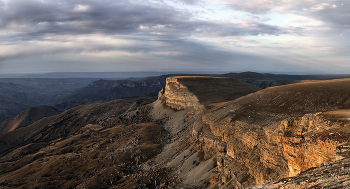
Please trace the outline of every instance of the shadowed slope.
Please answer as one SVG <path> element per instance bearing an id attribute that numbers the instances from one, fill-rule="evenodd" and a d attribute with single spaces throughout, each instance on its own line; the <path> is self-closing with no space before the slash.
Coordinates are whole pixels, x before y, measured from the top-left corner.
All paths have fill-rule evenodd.
<path id="1" fill-rule="evenodd" d="M 139 98 L 133 99 L 114 100 L 110 102 L 85 105 L 79 106 L 54 116 L 42 119 L 27 127 L 21 128 L 0 137 L 0 149 L 1 153 L 0 158 L 0 188 L 26 188 L 30 189 L 41 188 L 109 188 L 113 187 L 120 188 L 154 188 L 162 184 L 170 187 L 174 186 L 176 179 L 169 177 L 170 168 L 160 168 L 156 170 L 144 170 L 137 166 L 149 160 L 159 153 L 167 140 L 166 133 L 158 122 L 152 122 L 148 115 L 150 107 L 148 103 L 153 102 L 156 98 Z"/>
<path id="2" fill-rule="evenodd" d="M 114 116 L 120 114 L 126 110 L 131 104 L 135 103 L 136 99 L 125 99 L 123 100 L 116 100 L 104 103 L 98 103 L 86 105 L 82 105 L 71 109 L 64 112 L 58 115 L 43 118 L 35 122 L 29 126 L 18 129 L 12 132 L 6 133 L 0 137 L 0 153 L 17 146 L 26 144 L 32 142 L 45 142 L 59 138 L 67 136 L 79 130 L 79 129 L 87 124 L 94 124 L 99 122 L 103 118 L 104 114 L 112 112 Z M 155 98 L 144 98 L 144 101 L 153 101 Z M 143 97 L 139 99 L 142 101 Z"/>

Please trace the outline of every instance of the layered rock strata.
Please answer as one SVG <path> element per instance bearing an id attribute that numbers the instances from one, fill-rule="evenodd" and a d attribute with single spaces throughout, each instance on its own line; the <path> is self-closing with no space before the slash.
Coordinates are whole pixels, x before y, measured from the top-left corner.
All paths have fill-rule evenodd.
<path id="1" fill-rule="evenodd" d="M 288 85 L 266 89 L 222 104 L 209 106 L 211 110 L 205 110 L 198 99 L 190 91 L 188 87 L 180 83 L 178 78 L 168 78 L 165 92 L 160 97 L 167 106 L 179 110 L 190 108 L 196 109 L 194 121 L 186 127 L 191 133 L 191 140 L 197 152 L 202 154 L 203 161 L 214 159 L 216 167 L 211 170 L 211 175 L 208 179 L 211 187 L 228 188 L 239 188 L 265 184 L 277 181 L 284 178 L 297 175 L 302 172 L 326 162 L 332 162 L 348 157 L 350 153 L 348 151 L 350 131 L 349 126 L 350 110 L 350 79 L 335 80 Z M 343 109 L 336 111 L 327 111 L 336 109 Z"/>
<path id="2" fill-rule="evenodd" d="M 191 107 L 197 110 L 203 110 L 204 106 L 203 105 L 199 103 L 199 99 L 192 93 L 190 92 L 188 88 L 179 82 L 178 79 L 182 77 L 170 77 L 166 79 L 166 84 L 165 91 L 160 93 L 158 98 L 164 100 L 165 104 L 170 107 L 177 110 L 182 110 L 186 108 L 187 107 Z"/>

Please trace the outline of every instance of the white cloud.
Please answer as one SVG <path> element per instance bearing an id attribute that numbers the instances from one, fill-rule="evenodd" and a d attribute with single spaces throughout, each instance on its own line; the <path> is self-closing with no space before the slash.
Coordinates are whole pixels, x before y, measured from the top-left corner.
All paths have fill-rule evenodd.
<path id="1" fill-rule="evenodd" d="M 75 6 L 74 11 L 83 12 L 87 11 L 91 8 L 87 5 L 79 5 L 81 4 Z"/>
<path id="2" fill-rule="evenodd" d="M 248 0 L 250 1 L 244 0 L 216 0 L 222 2 L 223 2 L 230 6 L 231 7 L 236 10 L 241 10 L 254 13 L 264 13 L 268 11 L 273 8 L 274 2 L 271 0 Z"/>
<path id="3" fill-rule="evenodd" d="M 296 16 L 286 20 L 286 22 L 293 25 L 297 27 L 302 27 L 306 28 L 313 27 L 322 26 L 324 23 L 320 21 L 315 20 L 311 18 L 303 16 Z"/>
<path id="4" fill-rule="evenodd" d="M 22 58 L 31 58 L 31 64 L 36 65 L 35 59 L 47 60 L 51 57 L 69 57 L 74 60 L 103 62 L 123 64 L 123 69 L 127 69 L 127 62 L 132 62 L 135 68 L 141 69 L 154 68 L 158 66 L 176 68 L 175 64 L 184 65 L 184 69 L 188 67 L 194 68 L 199 67 L 214 68 L 213 62 L 219 64 L 224 71 L 232 68 L 243 69 L 243 63 L 253 67 L 268 67 L 271 71 L 294 67 L 298 61 L 298 68 L 308 63 L 325 67 L 326 62 L 333 59 L 341 65 L 341 61 L 349 57 L 350 40 L 345 37 L 350 35 L 350 18 L 347 14 L 350 10 L 347 0 L 199 0 L 125 0 L 121 1 L 105 0 L 41 0 L 16 0 L 10 1 L 5 4 L 0 0 L 0 61 L 13 63 Z"/>
<path id="5" fill-rule="evenodd" d="M 311 7 L 310 6 L 310 10 L 314 11 L 318 11 L 327 8 L 325 7 L 330 7 L 330 4 L 326 3 L 321 3 L 323 4 L 318 4 Z"/>

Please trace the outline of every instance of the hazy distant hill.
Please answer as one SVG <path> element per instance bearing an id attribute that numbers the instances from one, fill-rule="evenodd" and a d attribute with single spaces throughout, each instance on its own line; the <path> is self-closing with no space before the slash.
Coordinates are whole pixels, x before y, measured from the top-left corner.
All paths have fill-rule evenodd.
<path id="1" fill-rule="evenodd" d="M 16 115 L 20 112 L 25 109 L 30 108 L 30 106 L 13 102 L 6 101 L 2 100 L 0 100 L 0 120 L 2 120 L 8 117 L 11 117 Z"/>
<path id="2" fill-rule="evenodd" d="M 83 104 L 99 101 L 106 101 L 114 99 L 145 96 L 155 96 L 165 85 L 167 77 L 176 76 L 187 76 L 190 74 L 170 74 L 168 75 L 163 75 L 155 77 L 149 77 L 137 80 L 119 80 L 100 80 L 92 82 L 85 87 L 80 88 L 70 93 L 50 98 L 47 103 L 61 111 Z M 240 73 L 230 73 L 221 75 L 211 74 L 192 74 L 192 76 L 206 76 L 227 77 L 239 80 L 256 86 L 262 89 L 270 87 L 302 82 L 305 80 L 314 80 L 330 78 L 342 77 L 346 75 L 294 75 L 272 74 L 265 74 L 253 72 L 244 72 Z"/>
<path id="3" fill-rule="evenodd" d="M 38 92 L 52 95 L 59 94 L 63 94 L 79 88 L 87 86 L 90 83 L 98 79 L 90 78 L 0 78 L 0 82 L 6 83 L 14 85 L 19 85 L 24 86 L 27 88 L 31 88 L 35 87 L 37 91 L 38 89 L 41 90 L 36 92 Z"/>
<path id="4" fill-rule="evenodd" d="M 50 105 L 61 111 L 83 104 L 99 101 L 104 101 L 121 98 L 148 96 L 157 95 L 158 91 L 165 86 L 165 82 L 166 78 L 174 75 L 181 76 L 185 76 L 190 74 L 172 74 L 153 77 L 149 77 L 141 79 L 133 78 L 121 80 L 107 80 L 105 79 L 96 81 L 96 77 L 106 78 L 111 77 L 119 78 L 120 77 L 138 77 L 147 76 L 151 74 L 161 74 L 157 72 L 151 73 L 136 73 L 58 73 L 42 74 L 42 78 L 0 78 L 0 100 L 2 105 L 0 108 L 0 121 L 5 118 L 14 116 L 25 109 L 42 105 Z M 269 87 L 301 82 L 305 80 L 312 80 L 344 77 L 348 75 L 294 75 L 272 74 L 264 74 L 252 72 L 244 72 L 242 73 L 231 73 L 220 75 L 210 74 L 197 74 L 197 76 L 205 76 L 228 77 L 236 79 L 256 86 L 263 89 Z M 90 74 L 92 78 L 63 78 L 66 77 L 84 77 Z M 62 78 L 53 78 L 55 77 L 64 77 Z"/>
<path id="5" fill-rule="evenodd" d="M 7 117 L 11 117 L 17 114 L 23 110 L 37 105 L 39 103 L 40 99 L 45 99 L 45 95 L 43 95 L 41 90 L 37 88 L 18 84 L 0 82 L 0 121 Z"/>
<path id="6" fill-rule="evenodd" d="M 53 97 L 67 93 L 73 90 L 87 85 L 94 80 L 90 79 L 39 79 L 31 78 L 33 79 L 17 78 L 0 78 L 0 121 L 6 118 L 14 116 L 21 112 L 23 110 L 28 108 L 35 107 L 46 104 L 48 104 L 48 100 Z"/>
<path id="7" fill-rule="evenodd" d="M 153 80 L 141 80 L 137 81 L 119 80 L 99 80 L 91 83 L 87 86 L 76 90 L 69 94 L 63 95 L 51 100 L 51 104 L 60 104 L 60 108 L 64 108 L 64 104 L 66 104 L 68 109 L 72 104 L 77 105 L 92 101 L 104 101 L 121 98 L 135 97 L 144 96 L 156 96 L 159 91 L 165 86 L 165 80 L 159 79 Z"/>
<path id="8" fill-rule="evenodd" d="M 0 122 L 0 134 L 2 134 L 15 130 L 15 129 L 27 126 L 44 117 L 49 117 L 60 113 L 60 111 L 48 106 L 41 106 L 39 107 L 27 109 L 23 111 L 14 117 L 3 120 L 5 121 Z"/>
<path id="9" fill-rule="evenodd" d="M 80 78 L 87 79 L 85 78 L 100 79 L 108 79 L 119 80 L 132 77 L 135 78 L 141 78 L 171 74 L 168 72 L 51 72 L 49 73 L 37 73 L 29 74 L 31 73 L 23 74 L 0 74 L 0 78 L 36 78 L 34 79 L 41 78 L 47 79 L 49 78 L 58 79 L 69 78 L 67 79 L 74 78 Z M 178 73 L 174 73 L 172 74 L 176 74 Z"/>

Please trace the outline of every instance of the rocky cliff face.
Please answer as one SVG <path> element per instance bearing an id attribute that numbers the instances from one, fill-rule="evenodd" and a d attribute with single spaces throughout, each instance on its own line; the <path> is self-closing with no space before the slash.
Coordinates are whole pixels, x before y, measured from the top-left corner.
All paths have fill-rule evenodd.
<path id="1" fill-rule="evenodd" d="M 261 89 L 257 87 L 250 84 L 245 83 L 235 79 L 218 77 L 208 77 L 198 76 L 194 77 L 184 76 L 178 76 L 176 77 L 171 77 L 167 78 L 165 90 L 160 93 L 160 99 L 164 100 L 166 105 L 175 109 L 179 110 L 184 109 L 187 107 L 191 107 L 197 110 L 202 110 L 207 109 L 214 104 L 221 103 L 236 99 L 251 93 L 261 90 Z"/>
<path id="2" fill-rule="evenodd" d="M 203 105 L 199 103 L 199 99 L 192 93 L 190 92 L 188 88 L 179 82 L 178 79 L 182 77 L 170 77 L 166 79 L 166 82 L 165 91 L 160 93 L 159 99 L 164 100 L 165 104 L 170 107 L 177 110 L 181 110 L 186 108 L 187 107 L 191 107 L 195 109 L 200 110 L 204 109 Z"/>
<path id="3" fill-rule="evenodd" d="M 202 154 L 203 160 L 214 159 L 216 167 L 211 170 L 210 183 L 213 187 L 227 188 L 234 187 L 239 188 L 265 184 L 277 181 L 284 178 L 297 175 L 302 172 L 326 162 L 334 162 L 349 156 L 348 147 L 350 132 L 348 128 L 350 113 L 346 110 L 350 108 L 350 79 L 335 80 L 297 84 L 270 88 L 224 103 L 208 106 L 210 110 L 196 108 L 201 101 L 188 91 L 193 91 L 178 78 L 169 78 L 166 89 L 160 98 L 164 100 L 165 104 L 175 109 L 180 110 L 190 107 L 197 110 L 195 121 L 188 127 L 191 132 L 191 140 L 197 152 Z M 328 110 L 343 109 L 335 111 Z"/>

